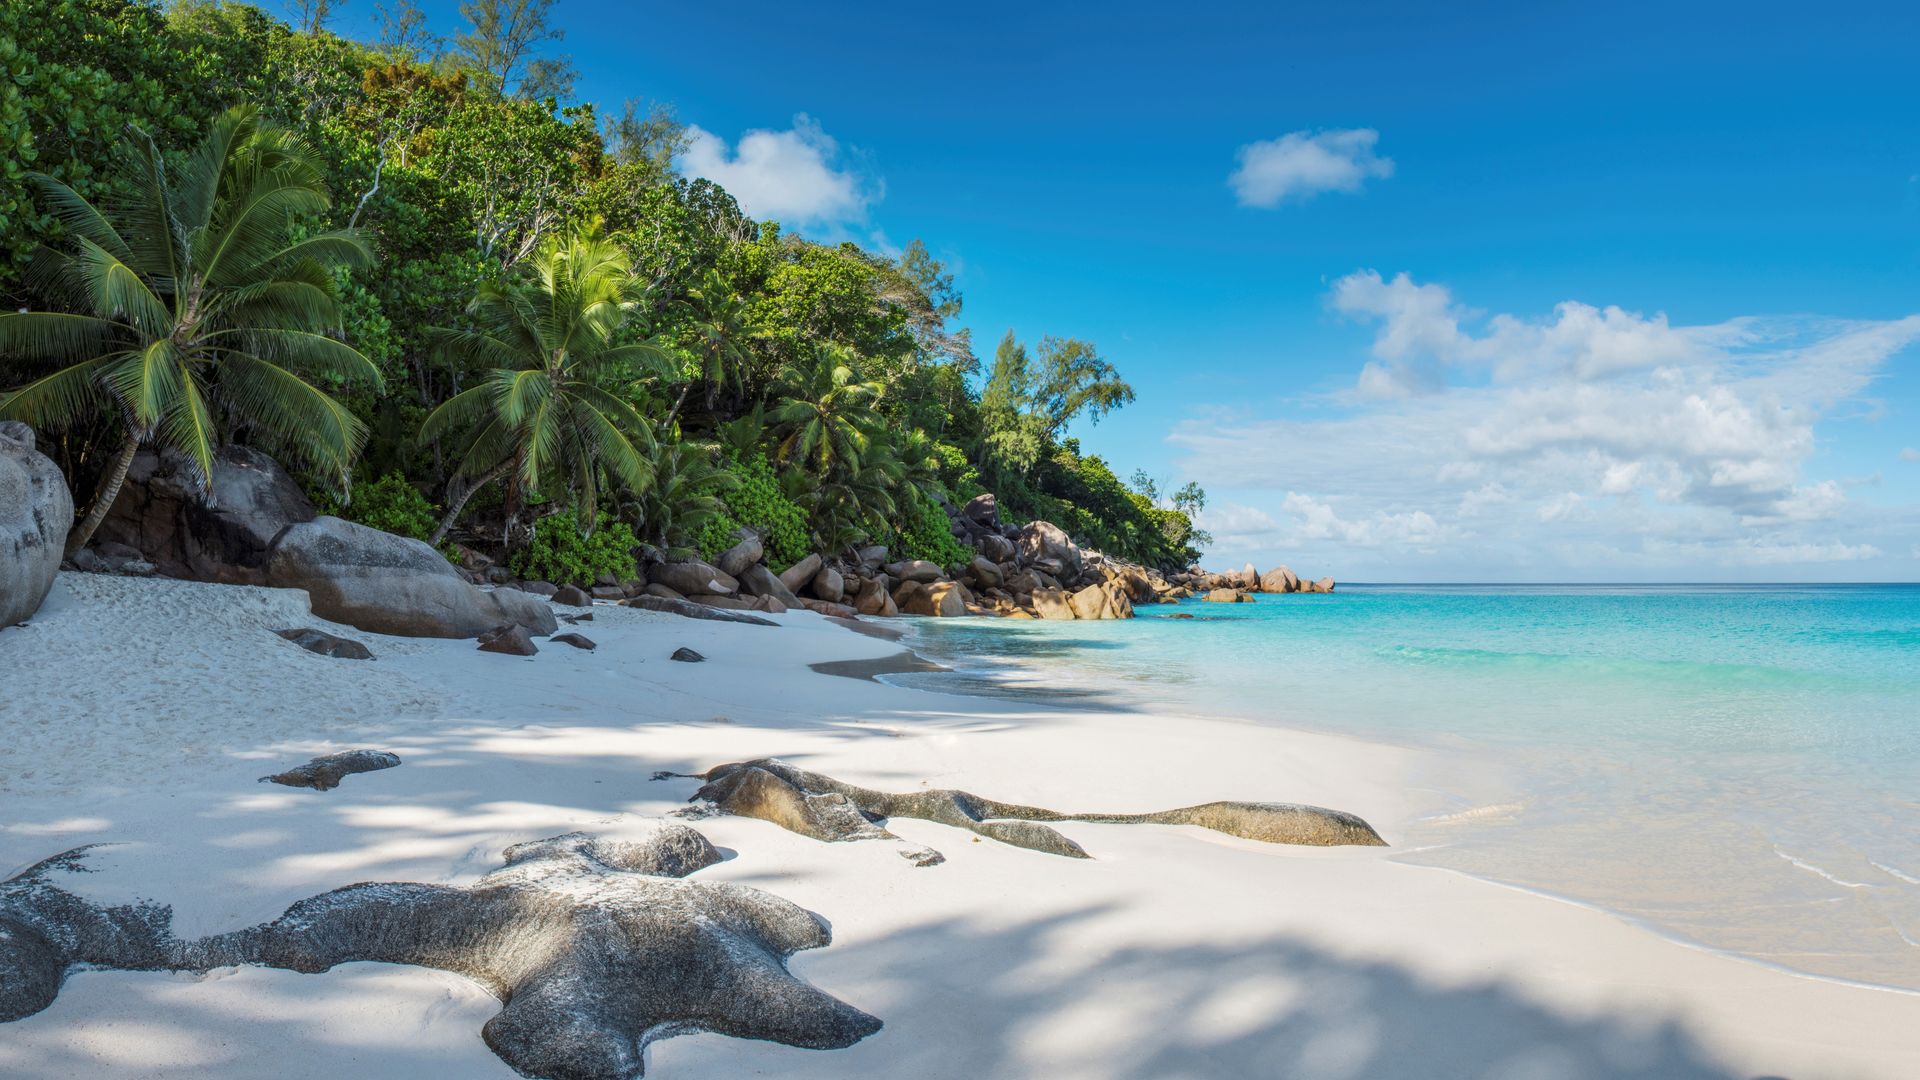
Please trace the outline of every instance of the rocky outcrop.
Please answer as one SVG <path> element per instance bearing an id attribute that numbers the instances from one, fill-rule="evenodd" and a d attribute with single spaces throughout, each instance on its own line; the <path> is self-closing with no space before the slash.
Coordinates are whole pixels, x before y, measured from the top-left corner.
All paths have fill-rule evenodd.
<path id="1" fill-rule="evenodd" d="M 316 616 L 370 632 L 415 637 L 472 638 L 511 622 L 535 634 L 546 635 L 558 628 L 549 603 L 537 596 L 509 588 L 487 593 L 470 584 L 430 545 L 332 517 L 289 526 L 274 544 L 267 563 L 266 585 L 306 590 Z"/>
<path id="2" fill-rule="evenodd" d="M 1259 579 L 1259 591 L 1266 593 L 1288 593 L 1300 591 L 1301 585 L 1300 579 L 1287 567 L 1283 565 L 1273 568 Z"/>
<path id="3" fill-rule="evenodd" d="M 69 969 L 78 964 L 118 970 L 203 970 L 247 964 L 315 974 L 352 961 L 395 963 L 451 971 L 476 981 L 504 1003 L 480 1031 L 487 1046 L 520 1075 L 561 1080 L 626 1080 L 643 1075 L 648 1042 L 697 1029 L 815 1049 L 843 1048 L 879 1030 L 881 1021 L 792 976 L 785 963 L 794 952 L 828 945 L 832 935 L 822 920 L 788 901 L 745 886 L 680 879 L 720 860 L 720 853 L 695 830 L 667 823 L 641 841 L 610 841 L 573 833 L 507 848 L 504 865 L 466 887 L 407 882 L 362 883 L 300 901 L 272 922 L 195 941 L 174 938 L 169 908 L 149 902 L 102 908 L 58 886 L 56 875 L 83 869 L 84 848 L 53 857 L 0 885 L 0 1022 L 31 1015 L 52 1003 Z"/>
<path id="4" fill-rule="evenodd" d="M 234 584 L 266 585 L 266 567 L 274 541 L 287 526 L 313 521 L 317 513 L 299 486 L 273 458 L 248 446 L 228 445 L 217 452 L 205 482 L 189 458 L 172 451 L 141 450 L 135 456 L 119 494 L 94 537 L 94 544 L 120 543 L 134 548 L 164 576 Z"/>
<path id="5" fill-rule="evenodd" d="M 1063 530 L 1048 522 L 1038 521 L 1029 523 L 1020 530 L 1017 542 L 1018 553 L 1027 564 L 1063 582 L 1077 581 L 1084 568 L 1084 558 L 1080 549 Z"/>
<path id="6" fill-rule="evenodd" d="M 1248 603 L 1253 602 L 1252 596 L 1238 588 L 1218 588 L 1209 591 L 1202 599 L 1206 602 L 1215 603 Z"/>
<path id="7" fill-rule="evenodd" d="M 359 773 L 383 770 L 399 766 L 402 762 L 398 756 L 390 752 L 361 749 L 317 757 L 305 764 L 289 770 L 260 778 L 260 782 L 325 791 L 336 788 L 344 777 Z"/>
<path id="8" fill-rule="evenodd" d="M 74 509 L 68 486 L 55 463 L 38 450 L 34 432 L 25 423 L 0 421 L 0 630 L 26 620 L 39 610 L 60 569 L 65 541 L 73 525 Z"/>
<path id="9" fill-rule="evenodd" d="M 1033 591 L 1031 595 L 1031 607 L 1038 618 L 1045 620 L 1070 620 L 1076 617 L 1067 593 L 1063 589 L 1042 587 Z"/>
<path id="10" fill-rule="evenodd" d="M 1041 822 L 1193 825 L 1262 842 L 1320 846 L 1386 846 L 1367 822 L 1346 812 L 1299 804 L 1216 802 L 1144 814 L 1067 813 L 984 798 L 965 791 L 940 789 L 893 794 L 848 784 L 771 758 L 721 765 L 696 776 L 706 782 L 689 801 L 706 803 L 723 812 L 764 819 L 800 834 L 827 841 L 899 839 L 882 827 L 887 817 L 912 817 L 960 828 L 1012 845 L 1077 858 L 1089 857 L 1079 844 Z"/>
<path id="11" fill-rule="evenodd" d="M 783 580 L 764 565 L 756 563 L 744 569 L 737 577 L 743 593 L 754 596 L 772 597 L 788 607 L 799 606 L 799 598 L 792 590 L 788 589 Z"/>

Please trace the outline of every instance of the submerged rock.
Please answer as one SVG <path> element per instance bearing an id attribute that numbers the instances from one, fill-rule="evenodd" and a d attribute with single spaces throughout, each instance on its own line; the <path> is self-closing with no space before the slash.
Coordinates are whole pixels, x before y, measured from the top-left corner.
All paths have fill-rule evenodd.
<path id="1" fill-rule="evenodd" d="M 323 792 L 337 787 L 345 776 L 363 772 L 378 771 L 399 766 L 402 760 L 392 752 L 359 749 L 314 758 L 307 763 L 290 770 L 260 778 L 260 782 L 270 782 L 286 786 L 303 787 Z"/>

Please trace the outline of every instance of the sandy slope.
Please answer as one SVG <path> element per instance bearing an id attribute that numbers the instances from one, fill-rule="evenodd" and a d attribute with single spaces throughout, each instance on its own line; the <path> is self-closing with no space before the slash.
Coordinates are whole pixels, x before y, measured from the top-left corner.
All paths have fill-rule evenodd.
<path id="1" fill-rule="evenodd" d="M 373 664 L 315 658 L 270 633 L 286 625 L 317 625 L 297 593 L 64 575 L 53 602 L 28 628 L 0 632 L 0 874 L 83 842 L 113 841 L 74 885 L 103 900 L 148 896 L 174 903 L 180 933 L 200 934 L 266 919 L 303 896 L 360 880 L 472 881 L 511 843 L 577 828 L 615 836 L 679 805 L 695 783 L 648 776 L 772 754 L 872 787 L 954 786 L 1059 809 L 1148 810 L 1219 798 L 1303 800 L 1356 811 L 1395 841 L 1435 763 L 1393 747 L 1124 709 L 1059 710 L 922 693 L 808 671 L 809 662 L 877 658 L 898 648 L 801 613 L 776 631 L 600 607 L 583 631 L 602 645 L 593 655 L 551 645 L 528 661 L 478 653 L 469 642 L 408 641 L 358 634 L 380 657 Z M 1675 945 L 1604 914 L 1390 859 L 1390 851 L 1281 849 L 1187 828 L 1065 825 L 1096 858 L 1084 863 L 1010 848 L 926 822 L 895 822 L 895 832 L 946 853 L 946 865 L 915 869 L 885 843 L 822 845 L 755 821 L 714 817 L 694 823 L 733 856 L 699 876 L 766 887 L 827 917 L 836 943 L 794 959 L 794 971 L 886 1021 L 884 1031 L 848 1051 L 818 1052 L 697 1034 L 655 1044 L 648 1074 L 661 1077 L 1502 1077 L 1722 1076 L 1905 1077 L 1920 1075 L 1920 998 L 1803 979 Z M 46 1012 L 0 1028 L 0 1075 L 11 1077 L 510 1077 L 477 1036 L 496 1003 L 465 979 L 430 971 L 357 963 L 317 977 L 245 968 L 193 975 L 80 972 Z M 322 752 L 364 746 L 397 751 L 407 763 L 320 794 L 256 784 L 257 776 Z M 667 662 L 681 644 L 708 655 L 704 665 Z"/>

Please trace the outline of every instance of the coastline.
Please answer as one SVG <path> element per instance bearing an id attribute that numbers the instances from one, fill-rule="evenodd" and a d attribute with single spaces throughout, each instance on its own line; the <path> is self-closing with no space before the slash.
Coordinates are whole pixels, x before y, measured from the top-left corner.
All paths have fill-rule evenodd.
<path id="1" fill-rule="evenodd" d="M 1147 811 L 1219 799 L 1303 801 L 1361 814 L 1393 845 L 1434 805 L 1421 788 L 1430 761 L 1402 746 L 1100 702 L 1068 707 L 817 675 L 812 664 L 877 664 L 915 644 L 861 636 L 805 611 L 779 616 L 780 629 L 685 620 L 635 609 L 595 607 L 592 654 L 554 646 L 525 661 L 475 652 L 471 643 L 371 636 L 303 616 L 304 596 L 273 590 L 62 574 L 55 599 L 29 627 L 0 634 L 8 743 L 0 749 L 0 864 L 8 872 L 81 843 L 112 843 L 75 888 L 101 901 L 148 897 L 172 904 L 182 934 L 235 929 L 319 891 L 369 879 L 470 883 L 510 844 L 577 828 L 617 838 L 680 806 L 696 783 L 646 777 L 770 755 L 886 791 L 948 786 L 1064 810 Z M 1593 907 L 1396 859 L 1399 848 L 1279 848 L 1183 826 L 1062 825 L 1095 858 L 1060 860 L 909 818 L 888 823 L 906 841 L 940 849 L 948 864 L 914 868 L 883 843 L 823 844 L 748 818 L 708 817 L 692 823 L 732 856 L 698 876 L 762 888 L 815 911 L 833 926 L 834 944 L 793 958 L 795 973 L 886 1021 L 884 1030 L 847 1050 L 815 1051 L 699 1033 L 653 1044 L 647 1074 L 662 1077 L 898 1075 L 1020 1077 L 1575 1075 L 1894 1077 L 1920 1072 L 1908 996 L 1780 971 L 1679 943 Z M 498 1003 L 466 979 L 422 969 L 355 963 L 318 976 L 244 967 L 197 975 L 77 971 L 48 1010 L 0 1027 L 0 1071 L 21 1076 L 512 1076 L 477 1036 Z M 321 793 L 260 786 L 255 777 L 321 753 L 363 747 L 394 750 L 405 763 Z M 372 664 L 316 657 L 268 635 L 291 617 L 368 642 Z M 680 645 L 706 655 L 701 665 L 666 662 Z"/>

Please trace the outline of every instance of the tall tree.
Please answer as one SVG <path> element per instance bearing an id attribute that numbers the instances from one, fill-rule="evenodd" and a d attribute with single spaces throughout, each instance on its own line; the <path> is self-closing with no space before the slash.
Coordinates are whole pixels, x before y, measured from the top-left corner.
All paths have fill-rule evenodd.
<path id="1" fill-rule="evenodd" d="M 346 0 L 289 0 L 288 10 L 296 29 L 310 35 L 317 35 L 324 31 L 338 8 Z"/>
<path id="2" fill-rule="evenodd" d="M 1083 414 L 1096 423 L 1107 413 L 1135 400 L 1133 388 L 1119 377 L 1117 369 L 1100 357 L 1092 343 L 1072 338 L 1044 337 L 1037 351 L 1038 370 L 1031 391 L 1031 405 L 1046 420 L 1048 437 L 1057 439 L 1068 425 Z"/>
<path id="3" fill-rule="evenodd" d="M 84 545 L 106 515 L 141 444 L 179 451 L 205 481 L 228 424 L 245 423 L 251 437 L 325 472 L 344 490 L 352 460 L 366 437 L 365 425 L 308 377 L 380 383 L 377 369 L 355 349 L 326 335 L 343 322 L 334 284 L 336 269 L 370 263 L 368 245 L 352 231 L 317 231 L 294 240 L 294 227 L 325 213 L 331 202 L 312 150 L 286 131 L 264 124 L 250 107 L 225 112 L 182 160 L 170 163 L 147 137 L 135 131 L 119 145 L 114 165 L 122 181 L 97 205 L 45 173 L 30 176 L 69 234 L 68 251 L 43 251 L 30 268 L 29 281 L 62 310 L 0 314 L 0 357 L 56 358 L 67 366 L 0 397 L 0 416 L 50 427 L 68 427 L 108 412 L 120 422 L 123 440 L 86 513 L 68 538 L 69 553 Z"/>
<path id="4" fill-rule="evenodd" d="M 651 343 L 621 343 L 631 309 L 628 257 L 604 237 L 592 232 L 570 235 L 547 245 L 508 283 L 482 285 L 468 309 L 474 329 L 444 329 L 438 334 L 443 353 L 489 370 L 481 383 L 450 398 L 427 416 L 420 435 L 425 441 L 466 429 L 466 450 L 450 481 L 446 513 L 430 540 L 436 545 L 446 536 L 475 492 L 499 479 L 507 478 L 509 533 L 528 494 L 574 493 L 582 531 L 592 531 L 603 472 L 614 485 L 639 494 L 651 484 L 653 440 L 649 425 L 631 405 L 607 389 L 641 370 L 670 375 L 671 356 Z"/>
<path id="5" fill-rule="evenodd" d="M 382 50 L 395 60 L 406 63 L 430 61 L 439 53 L 443 41 L 428 29 L 426 16 L 414 0 L 382 0 L 375 5 L 376 20 L 379 28 L 376 39 Z"/>
<path id="6" fill-rule="evenodd" d="M 690 143 L 687 125 L 679 120 L 670 106 L 659 102 L 647 104 L 629 98 L 618 116 L 609 117 L 606 124 L 606 142 L 616 162 L 623 165 L 648 165 L 661 179 L 671 175 L 673 159 L 685 150 Z"/>
<path id="7" fill-rule="evenodd" d="M 555 0 L 466 0 L 459 8 L 469 24 L 469 31 L 456 35 L 452 42 L 457 61 L 481 74 L 499 94 L 518 93 L 524 97 L 565 96 L 570 92 L 574 75 L 571 64 L 564 58 L 541 58 L 534 55 L 541 45 L 563 39 L 564 31 L 550 24 L 550 13 Z"/>

